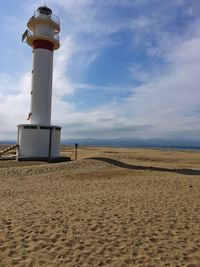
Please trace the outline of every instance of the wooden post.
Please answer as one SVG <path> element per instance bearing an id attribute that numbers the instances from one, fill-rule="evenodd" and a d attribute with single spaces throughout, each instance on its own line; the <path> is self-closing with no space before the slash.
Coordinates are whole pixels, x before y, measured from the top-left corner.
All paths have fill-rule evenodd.
<path id="1" fill-rule="evenodd" d="M 75 160 L 77 160 L 77 156 L 78 148 L 78 144 L 76 142 L 75 147 Z"/>

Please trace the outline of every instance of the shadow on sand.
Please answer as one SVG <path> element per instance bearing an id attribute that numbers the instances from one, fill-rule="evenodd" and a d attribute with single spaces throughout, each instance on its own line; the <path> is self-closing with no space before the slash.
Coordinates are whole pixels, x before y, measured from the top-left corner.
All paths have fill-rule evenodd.
<path id="1" fill-rule="evenodd" d="M 141 170 L 157 171 L 162 172 L 170 172 L 187 175 L 200 175 L 200 170 L 188 169 L 171 169 L 159 167 L 145 166 L 132 165 L 124 163 L 120 161 L 115 160 L 110 158 L 98 157 L 92 157 L 87 159 L 92 159 L 106 162 L 119 167 L 128 169 Z"/>

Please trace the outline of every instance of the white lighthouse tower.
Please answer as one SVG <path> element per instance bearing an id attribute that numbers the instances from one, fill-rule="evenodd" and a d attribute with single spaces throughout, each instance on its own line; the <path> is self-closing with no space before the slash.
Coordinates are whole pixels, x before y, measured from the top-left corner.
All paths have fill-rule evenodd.
<path id="1" fill-rule="evenodd" d="M 18 160 L 47 160 L 51 161 L 55 159 L 59 158 L 60 142 L 61 127 L 51 125 L 51 114 L 52 92 L 53 56 L 53 51 L 59 48 L 60 45 L 59 40 L 60 25 L 59 20 L 56 16 L 52 14 L 52 10 L 46 6 L 41 6 L 28 21 L 27 26 L 28 28 L 22 36 L 22 40 L 27 42 L 28 45 L 32 47 L 33 57 L 33 61 L 31 95 L 31 103 L 30 112 L 27 119 L 30 121 L 30 124 L 24 124 L 18 125 Z"/>

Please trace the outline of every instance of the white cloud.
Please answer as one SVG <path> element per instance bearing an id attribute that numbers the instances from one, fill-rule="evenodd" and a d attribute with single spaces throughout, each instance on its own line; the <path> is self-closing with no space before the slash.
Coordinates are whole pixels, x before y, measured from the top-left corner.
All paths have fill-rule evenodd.
<path id="1" fill-rule="evenodd" d="M 62 97 L 65 95 L 72 94 L 74 90 L 72 83 L 69 80 L 66 75 L 66 70 L 68 66 L 70 59 L 73 54 L 75 49 L 73 43 L 73 42 L 70 37 L 66 37 L 63 41 L 62 39 L 62 44 L 59 50 L 55 53 L 54 58 L 55 58 L 54 63 L 53 83 L 53 89 L 54 87 L 53 93 L 55 97 Z"/>
<path id="2" fill-rule="evenodd" d="M 154 129 L 154 135 L 164 135 L 177 130 L 184 132 L 187 129 L 200 129 L 199 107 L 200 95 L 199 86 L 200 80 L 199 71 L 200 67 L 199 46 L 200 39 L 194 39 L 186 41 L 174 47 L 170 53 L 168 53 L 168 58 L 170 65 L 168 72 L 159 77 L 155 80 L 150 82 L 148 81 L 143 85 L 133 90 L 133 94 L 126 102 L 124 106 L 126 112 L 133 115 L 133 119 L 135 123 L 144 123 L 153 125 Z"/>
<path id="3" fill-rule="evenodd" d="M 141 137 L 145 138 L 156 137 L 174 137 L 197 138 L 200 130 L 199 104 L 200 100 L 200 93 L 199 88 L 200 80 L 199 71 L 200 67 L 199 48 L 199 39 L 195 37 L 193 39 L 184 41 L 179 46 L 175 46 L 168 53 L 168 60 L 170 64 L 168 71 L 159 76 L 155 79 L 151 80 L 145 78 L 145 83 L 138 87 L 132 89 L 132 95 L 127 98 L 93 109 L 93 111 L 80 113 L 72 112 L 70 118 L 66 118 L 63 122 L 64 127 L 63 132 L 63 137 L 71 137 L 72 135 L 76 137 L 88 137 L 95 136 L 96 138 L 105 137 Z"/>
<path id="4" fill-rule="evenodd" d="M 4 82 L 3 87 L 5 88 L 0 88 L 1 92 L 0 97 L 0 116 L 1 124 L 0 139 L 12 139 L 16 137 L 16 133 L 17 131 L 16 126 L 21 123 L 26 123 L 26 119 L 29 112 L 30 100 L 30 74 L 25 74 L 17 80 L 13 79 L 7 75 L 3 78 Z M 9 92 L 5 92 L 8 87 Z M 13 88 L 10 91 L 9 88 Z M 2 81 L 2 74 L 1 79 Z"/>

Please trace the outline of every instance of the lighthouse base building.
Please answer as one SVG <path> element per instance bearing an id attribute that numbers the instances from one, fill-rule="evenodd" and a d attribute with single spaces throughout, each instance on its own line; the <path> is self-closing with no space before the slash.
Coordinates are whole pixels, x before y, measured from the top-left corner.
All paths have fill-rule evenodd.
<path id="1" fill-rule="evenodd" d="M 60 157 L 60 143 L 61 127 L 57 126 L 49 126 L 30 124 L 23 124 L 18 126 L 18 160 L 36 160 L 55 161 L 66 160 Z"/>
<path id="2" fill-rule="evenodd" d="M 18 125 L 18 160 L 35 160 L 60 161 L 69 159 L 67 158 L 62 158 L 59 153 L 60 147 L 61 127 L 51 125 L 51 115 L 52 93 L 53 58 L 53 52 L 60 47 L 59 39 L 60 25 L 59 18 L 52 14 L 52 10 L 46 6 L 42 6 L 37 9 L 32 17 L 28 21 L 27 26 L 28 28 L 22 36 L 22 41 L 25 41 L 32 49 L 33 66 L 32 71 L 32 83 L 30 95 L 31 99 L 31 103 L 30 112 L 27 119 L 29 120 L 30 124 L 22 124 Z"/>

